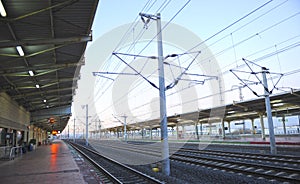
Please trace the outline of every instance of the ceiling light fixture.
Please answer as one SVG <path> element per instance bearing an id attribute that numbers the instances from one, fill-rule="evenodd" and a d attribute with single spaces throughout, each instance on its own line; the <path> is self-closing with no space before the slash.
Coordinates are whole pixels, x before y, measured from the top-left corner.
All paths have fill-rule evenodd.
<path id="1" fill-rule="evenodd" d="M 2 1 L 0 0 L 0 13 L 2 17 L 6 17 L 7 15 L 7 14 L 3 5 Z"/>
<path id="2" fill-rule="evenodd" d="M 272 103 L 273 104 L 282 102 L 284 100 L 281 99 L 277 99 L 279 100 L 274 100 L 269 103 Z"/>
<path id="3" fill-rule="evenodd" d="M 17 46 L 16 48 L 20 56 L 24 56 L 24 52 L 21 46 Z"/>
<path id="4" fill-rule="evenodd" d="M 285 103 L 275 103 L 277 104 L 272 104 L 273 107 L 277 107 L 285 105 Z"/>
<path id="5" fill-rule="evenodd" d="M 48 101 L 45 99 L 42 101 L 45 103 Z"/>
<path id="6" fill-rule="evenodd" d="M 28 71 L 28 72 L 30 76 L 34 76 L 34 72 L 31 70 Z"/>
<path id="7" fill-rule="evenodd" d="M 39 84 L 36 84 L 36 88 L 40 88 Z"/>

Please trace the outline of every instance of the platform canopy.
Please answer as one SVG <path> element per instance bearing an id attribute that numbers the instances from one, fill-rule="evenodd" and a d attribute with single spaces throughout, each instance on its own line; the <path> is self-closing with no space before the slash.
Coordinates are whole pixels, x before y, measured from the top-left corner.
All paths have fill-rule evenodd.
<path id="1" fill-rule="evenodd" d="M 99 0 L 5 0 L 1 0 L 7 15 L 6 16 L 0 15 L 0 91 L 5 92 L 21 106 L 22 106 L 32 114 L 31 123 L 45 130 L 57 130 L 62 131 L 66 125 L 71 115 L 70 109 L 74 93 L 77 86 L 77 81 L 80 77 L 79 73 L 81 66 L 86 63 L 83 56 L 86 48 L 87 42 L 92 40 L 92 35 L 91 28 Z"/>
<path id="2" fill-rule="evenodd" d="M 178 125 L 194 125 L 197 123 L 208 124 L 212 123 L 216 123 L 224 121 L 229 122 L 250 119 L 255 119 L 261 116 L 266 117 L 265 97 L 261 97 L 259 98 L 253 99 L 245 101 L 235 102 L 223 106 L 204 109 L 200 109 L 196 111 L 187 113 L 168 116 L 168 127 L 175 127 Z M 291 116 L 300 115 L 300 90 L 296 90 L 288 92 L 279 94 L 275 94 L 270 96 L 270 101 L 272 109 L 272 113 L 273 117 L 286 117 Z M 127 127 L 128 130 L 139 130 L 143 128 L 151 129 L 160 127 L 160 119 L 153 119 L 151 120 L 128 124 Z M 118 130 L 122 130 L 123 126 L 108 128 L 113 131 Z"/>

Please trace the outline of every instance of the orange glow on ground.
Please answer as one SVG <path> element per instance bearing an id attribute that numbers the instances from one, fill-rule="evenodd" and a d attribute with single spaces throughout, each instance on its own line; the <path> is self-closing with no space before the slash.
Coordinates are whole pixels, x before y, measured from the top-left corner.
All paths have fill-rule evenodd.
<path id="1" fill-rule="evenodd" d="M 51 170 L 57 170 L 57 157 L 58 151 L 60 148 L 60 144 L 52 144 L 51 147 L 51 151 L 50 166 Z"/>

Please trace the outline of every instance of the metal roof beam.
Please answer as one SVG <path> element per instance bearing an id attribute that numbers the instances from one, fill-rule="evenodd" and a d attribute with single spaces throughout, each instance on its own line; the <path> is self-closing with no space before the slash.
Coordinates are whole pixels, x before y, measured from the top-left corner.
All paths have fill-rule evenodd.
<path id="1" fill-rule="evenodd" d="M 13 85 L 13 86 L 11 85 L 1 86 L 0 89 L 5 91 L 15 89 L 13 90 L 28 89 L 34 89 L 36 88 L 35 84 L 31 81 L 29 82 L 24 83 L 22 84 L 26 84 L 21 86 L 17 85 L 19 86 Z M 60 79 L 57 81 L 49 79 L 40 80 L 39 79 L 40 83 L 47 82 L 47 84 L 45 85 L 41 85 L 40 88 L 46 88 L 50 86 L 56 85 L 58 83 L 63 83 L 72 81 L 76 81 L 80 78 L 76 77 L 78 78 L 64 78 Z"/>
<path id="2" fill-rule="evenodd" d="M 48 67 L 45 65 L 30 67 L 17 67 L 6 69 L 0 71 L 0 75 L 4 76 L 19 77 L 27 77 L 29 76 L 28 71 L 31 70 L 35 72 L 37 74 L 34 76 L 39 76 L 54 72 L 60 70 L 73 67 L 81 66 L 82 63 L 65 63 L 67 64 L 62 64 L 48 65 Z M 75 78 L 73 79 L 75 80 L 79 79 L 77 78 L 79 77 Z"/>
<path id="3" fill-rule="evenodd" d="M 46 95 L 57 92 L 57 91 L 61 91 L 72 90 L 77 89 L 74 87 L 68 87 L 66 88 L 62 88 L 58 89 L 48 90 L 44 92 L 40 91 L 33 92 L 31 93 L 27 93 L 25 94 L 12 96 L 12 97 L 14 100 L 19 99 L 25 97 L 33 96 L 38 95 L 43 95 L 47 94 Z"/>
<path id="4" fill-rule="evenodd" d="M 59 82 L 61 82 L 61 83 L 65 82 L 76 81 L 80 79 L 79 77 L 66 77 L 59 79 L 58 83 Z M 56 82 L 56 80 L 55 80 L 51 78 L 46 78 L 48 79 L 40 79 L 39 82 L 42 83 L 49 83 Z M 27 84 L 32 84 L 32 82 L 30 81 L 26 81 L 21 84 L 29 85 Z"/>
<path id="5" fill-rule="evenodd" d="M 61 69 L 75 67 L 83 65 L 85 63 L 79 62 L 77 63 L 71 62 L 67 63 L 61 64 L 50 64 L 52 65 L 47 64 L 39 65 L 24 67 L 12 67 L 5 69 L 1 70 L 0 73 L 2 75 L 7 73 L 24 72 L 24 71 L 28 72 L 30 70 L 36 71 L 37 72 L 39 70 L 59 69 Z M 28 73 L 27 74 L 28 76 Z"/>
<path id="6" fill-rule="evenodd" d="M 29 109 L 30 112 L 35 112 L 42 109 L 50 109 L 56 107 L 67 106 L 65 105 L 71 106 L 72 100 L 67 100 L 69 101 L 64 101 L 64 103 L 54 102 L 56 103 L 51 103 L 48 105 L 35 105 L 34 107 Z"/>
<path id="7" fill-rule="evenodd" d="M 57 107 L 53 108 L 45 109 L 37 111 L 31 113 L 31 116 L 35 118 L 41 119 L 41 117 L 48 117 L 50 118 L 52 116 L 57 116 L 70 115 L 71 113 L 71 106 L 60 106 L 62 107 Z"/>
<path id="8" fill-rule="evenodd" d="M 71 5 L 79 0 L 67 0 L 69 1 L 65 1 L 61 3 L 58 3 L 54 5 L 44 8 L 34 11 L 28 13 L 14 18 L 0 18 L 0 21 L 11 22 L 20 20 L 28 17 L 33 16 L 48 10 L 56 8 L 63 8 L 67 6 Z"/>
<path id="9" fill-rule="evenodd" d="M 41 96 L 34 98 L 30 98 L 30 102 L 33 104 L 37 103 L 41 104 L 41 101 L 43 104 L 47 104 L 51 103 L 49 104 L 56 103 L 54 102 L 61 98 L 69 98 L 69 97 L 73 95 L 71 94 L 66 94 L 62 96 L 52 95 L 48 95 L 43 97 L 43 95 L 41 98 Z M 46 102 L 42 101 L 45 100 L 46 99 Z"/>
<path id="10" fill-rule="evenodd" d="M 28 40 L 10 41 L 0 41 L 0 48 L 4 48 L 15 47 L 20 45 L 24 46 L 43 45 L 57 45 L 68 44 L 85 42 L 92 41 L 92 35 L 87 35 L 89 36 L 81 36 L 65 38 L 61 38 L 45 39 Z"/>

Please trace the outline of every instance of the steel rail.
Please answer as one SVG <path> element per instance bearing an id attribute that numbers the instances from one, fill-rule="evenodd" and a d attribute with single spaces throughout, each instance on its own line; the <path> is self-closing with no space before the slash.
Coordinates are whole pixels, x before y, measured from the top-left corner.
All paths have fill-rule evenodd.
<path id="1" fill-rule="evenodd" d="M 71 146 L 81 153 L 83 153 L 84 158 L 85 157 L 91 162 L 98 168 L 102 171 L 105 170 L 104 173 L 115 183 L 133 183 L 138 179 L 135 179 L 135 181 L 129 181 L 133 179 L 130 179 L 131 178 L 137 177 L 139 178 L 144 182 L 149 183 L 162 184 L 163 182 L 158 180 L 155 178 L 145 174 L 128 166 L 116 161 L 112 159 L 102 155 L 96 151 L 88 148 L 79 144 L 68 142 Z M 104 169 L 97 161 L 89 156 L 87 155 L 90 154 L 96 155 L 96 157 L 104 159 L 110 162 L 116 166 L 122 168 L 122 170 L 130 172 L 130 175 L 129 174 L 127 178 L 124 177 L 120 178 L 114 174 L 110 173 L 112 172 L 107 170 L 109 169 Z M 84 152 L 88 152 L 88 154 L 86 153 Z"/>

